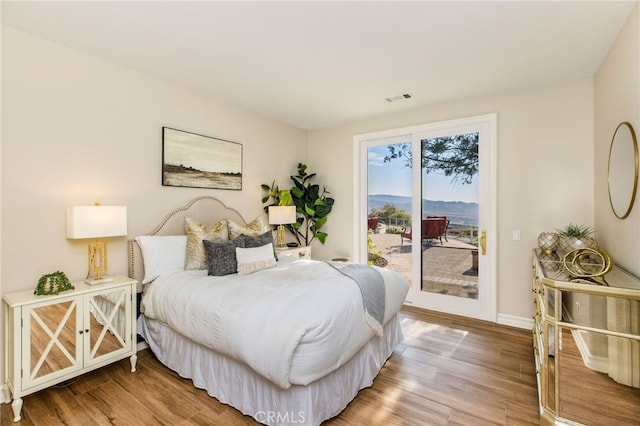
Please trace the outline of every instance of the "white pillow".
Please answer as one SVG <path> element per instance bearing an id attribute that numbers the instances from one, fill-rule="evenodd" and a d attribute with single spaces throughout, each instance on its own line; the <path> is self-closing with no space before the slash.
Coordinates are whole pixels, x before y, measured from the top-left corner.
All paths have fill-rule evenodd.
<path id="1" fill-rule="evenodd" d="M 163 273 L 180 270 L 184 270 L 187 244 L 187 235 L 176 235 L 174 236 L 139 236 L 134 239 L 140 246 L 144 263 L 145 276 L 142 282 L 144 284 L 150 283 Z"/>
<path id="2" fill-rule="evenodd" d="M 264 269 L 272 267 L 276 265 L 276 258 L 275 260 L 273 245 L 270 243 L 259 247 L 247 248 L 236 247 L 236 251 L 237 269 L 238 275 L 245 275 Z"/>

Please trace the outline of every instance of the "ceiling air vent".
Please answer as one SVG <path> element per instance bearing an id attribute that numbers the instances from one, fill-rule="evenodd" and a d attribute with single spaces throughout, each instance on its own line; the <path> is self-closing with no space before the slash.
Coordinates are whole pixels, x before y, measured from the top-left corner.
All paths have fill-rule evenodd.
<path id="1" fill-rule="evenodd" d="M 388 97 L 387 96 L 386 101 L 390 103 L 393 102 L 406 99 L 409 99 L 413 96 L 409 95 L 411 94 L 405 93 L 404 94 L 398 95 L 392 97 Z"/>

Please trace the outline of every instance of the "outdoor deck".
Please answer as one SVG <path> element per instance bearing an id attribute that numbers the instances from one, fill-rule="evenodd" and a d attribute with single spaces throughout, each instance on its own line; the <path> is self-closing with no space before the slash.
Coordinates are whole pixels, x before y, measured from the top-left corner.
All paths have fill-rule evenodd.
<path id="1" fill-rule="evenodd" d="M 422 284 L 422 290 L 473 298 L 477 298 L 477 270 L 472 269 L 472 250 L 477 249 L 475 245 L 469 244 L 469 238 L 458 237 L 454 235 L 447 235 L 448 242 L 443 239 L 443 245 L 438 241 L 422 242 L 423 253 Z M 400 234 L 386 234 L 384 224 L 378 228 L 378 232 L 371 235 L 372 242 L 376 245 L 374 251 L 378 251 L 388 262 L 386 267 L 404 275 L 411 283 L 411 260 L 412 242 L 406 239 L 402 244 Z"/>

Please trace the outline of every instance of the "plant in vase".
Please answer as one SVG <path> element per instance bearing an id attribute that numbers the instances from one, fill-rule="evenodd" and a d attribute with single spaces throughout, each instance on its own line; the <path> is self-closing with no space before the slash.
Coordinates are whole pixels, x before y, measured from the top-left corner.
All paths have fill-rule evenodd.
<path id="1" fill-rule="evenodd" d="M 329 192 L 325 185 L 320 191 L 320 185 L 311 183 L 317 173 L 308 174 L 306 171 L 307 167 L 304 163 L 298 163 L 298 175 L 289 177 L 295 185 L 291 188 L 291 193 L 293 201 L 299 216 L 296 223 L 292 224 L 292 228 L 295 230 L 294 234 L 299 243 L 304 241 L 305 245 L 309 245 L 316 237 L 324 245 L 327 236 L 326 232 L 320 230 L 325 224 L 334 204 L 334 199 L 328 196 Z"/>
<path id="2" fill-rule="evenodd" d="M 560 245 L 563 250 L 567 252 L 581 248 L 597 248 L 598 244 L 595 238 L 592 237 L 594 232 L 593 228 L 587 226 L 570 223 L 570 224 L 556 230 L 560 238 Z"/>
<path id="3" fill-rule="evenodd" d="M 307 174 L 307 164 L 298 163 L 298 175 L 289 177 L 294 184 L 291 189 L 286 191 L 291 197 L 291 201 L 296 207 L 297 220 L 293 223 L 285 226 L 294 236 L 299 244 L 307 246 L 316 238 L 324 245 L 328 234 L 320 229 L 326 224 L 327 218 L 333 207 L 334 199 L 328 196 L 330 194 L 324 186 L 321 190 L 319 185 L 311 182 L 315 177 L 316 173 Z M 262 183 L 261 187 L 266 193 L 262 199 L 263 204 L 273 199 L 272 205 L 280 205 L 282 195 L 284 191 L 279 189 L 274 180 L 271 186 Z M 265 212 L 269 206 L 265 206 Z"/>

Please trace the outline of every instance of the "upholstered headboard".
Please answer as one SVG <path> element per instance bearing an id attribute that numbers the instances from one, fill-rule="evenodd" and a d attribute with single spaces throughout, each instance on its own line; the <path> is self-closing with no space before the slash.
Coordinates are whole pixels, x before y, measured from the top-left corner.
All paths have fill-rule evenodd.
<path id="1" fill-rule="evenodd" d="M 223 219 L 230 219 L 239 224 L 246 225 L 247 223 L 240 213 L 236 210 L 227 206 L 215 197 L 203 196 L 190 201 L 187 205 L 176 209 L 168 213 L 153 230 L 143 235 L 185 235 L 185 229 L 184 222 L 186 217 L 190 217 L 203 224 L 208 225 L 213 224 Z M 142 282 L 144 274 L 143 260 L 140 248 L 138 244 L 135 240 L 128 240 L 129 260 L 128 272 L 130 277 Z"/>

